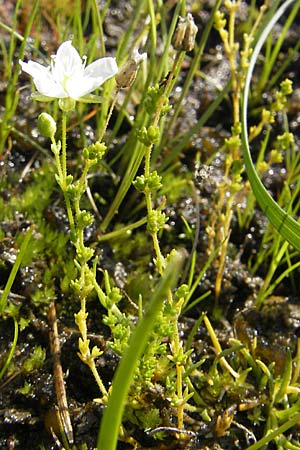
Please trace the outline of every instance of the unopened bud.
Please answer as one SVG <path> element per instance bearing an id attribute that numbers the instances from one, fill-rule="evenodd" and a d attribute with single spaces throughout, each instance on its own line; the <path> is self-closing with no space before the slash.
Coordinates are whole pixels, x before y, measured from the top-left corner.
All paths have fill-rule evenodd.
<path id="1" fill-rule="evenodd" d="M 56 123 L 52 116 L 47 113 L 44 112 L 39 115 L 37 124 L 39 130 L 41 134 L 42 135 L 46 137 L 53 138 L 56 132 Z"/>
<path id="2" fill-rule="evenodd" d="M 195 43 L 195 38 L 199 28 L 195 25 L 193 17 L 189 12 L 185 18 L 179 17 L 179 19 L 174 35 L 172 39 L 172 43 L 173 47 L 177 50 L 189 52 L 189 51 L 193 50 Z"/>

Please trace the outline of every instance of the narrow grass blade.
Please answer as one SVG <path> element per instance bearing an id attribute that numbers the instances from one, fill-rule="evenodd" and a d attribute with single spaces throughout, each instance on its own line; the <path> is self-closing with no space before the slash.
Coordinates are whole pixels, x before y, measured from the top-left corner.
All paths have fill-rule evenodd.
<path id="1" fill-rule="evenodd" d="M 19 253 L 13 266 L 8 279 L 2 295 L 0 299 L 0 312 L 3 311 L 6 306 L 8 297 L 9 294 L 14 281 L 20 266 L 23 258 L 25 254 L 32 235 L 33 230 L 30 228 L 27 232 L 21 245 L 21 247 Z"/>

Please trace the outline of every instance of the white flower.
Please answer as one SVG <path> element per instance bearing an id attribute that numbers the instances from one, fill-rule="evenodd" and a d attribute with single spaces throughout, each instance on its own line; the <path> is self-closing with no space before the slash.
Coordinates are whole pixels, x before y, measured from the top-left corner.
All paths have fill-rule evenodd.
<path id="1" fill-rule="evenodd" d="M 115 58 L 110 57 L 106 57 L 98 59 L 86 67 L 86 56 L 82 59 L 79 54 L 70 41 L 66 41 L 59 46 L 57 54 L 52 56 L 52 60 L 50 66 L 46 67 L 33 61 L 24 62 L 20 60 L 19 62 L 23 71 L 32 76 L 36 88 L 39 94 L 41 94 L 40 98 L 45 97 L 50 100 L 56 98 L 60 99 L 69 98 L 75 100 L 79 100 L 103 84 L 108 79 L 115 75 L 118 71 L 118 67 Z"/>

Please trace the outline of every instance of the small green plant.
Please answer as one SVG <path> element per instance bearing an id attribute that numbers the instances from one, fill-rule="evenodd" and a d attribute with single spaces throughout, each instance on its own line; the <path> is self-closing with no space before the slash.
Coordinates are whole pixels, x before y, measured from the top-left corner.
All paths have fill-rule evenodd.
<path id="1" fill-rule="evenodd" d="M 53 117 L 47 113 L 39 114 L 38 125 L 41 134 L 51 140 L 51 149 L 55 159 L 56 169 L 56 180 L 64 196 L 70 228 L 70 237 L 75 249 L 75 266 L 77 270 L 77 276 L 72 282 L 72 287 L 81 304 L 79 312 L 75 314 L 75 322 L 80 330 L 79 347 L 79 357 L 91 370 L 100 390 L 103 404 L 111 402 L 109 393 L 104 385 L 95 363 L 103 352 L 96 346 L 90 349 L 90 342 L 88 338 L 86 302 L 93 292 L 97 294 L 101 304 L 107 311 L 103 319 L 104 323 L 110 327 L 112 335 L 111 348 L 121 356 L 135 344 L 129 344 L 133 328 L 132 318 L 119 310 L 118 304 L 122 298 L 119 288 L 111 286 L 107 272 L 104 273 L 105 291 L 97 281 L 97 257 L 91 265 L 95 250 L 85 244 L 84 235 L 85 229 L 93 223 L 94 219 L 91 213 L 81 207 L 83 197 L 87 189 L 87 176 L 92 167 L 101 163 L 107 149 L 105 144 L 99 141 L 84 148 L 82 152 L 83 167 L 81 176 L 76 180 L 73 175 L 68 174 L 67 161 L 67 116 L 75 109 L 77 101 L 90 102 L 98 102 L 102 99 L 89 93 L 118 71 L 114 58 L 102 58 L 86 67 L 71 42 L 67 41 L 60 46 L 49 69 L 32 61 L 25 63 L 20 61 L 23 70 L 32 76 L 37 92 L 32 95 L 34 99 L 40 101 L 50 101 L 57 98 L 62 114 L 61 140 L 56 140 L 57 126 Z M 142 330 L 147 325 L 150 331 L 154 324 L 154 320 L 160 318 L 154 329 L 147 347 L 134 376 L 136 384 L 129 396 L 129 404 L 136 402 L 136 396 L 151 385 L 156 372 L 161 371 L 160 377 L 168 382 L 173 404 L 177 407 L 178 429 L 183 428 L 183 410 L 185 404 L 193 394 L 188 392 L 188 387 L 183 392 L 183 369 L 192 351 L 185 352 L 180 341 L 177 322 L 188 291 L 182 286 L 178 290 L 174 300 L 170 286 L 167 291 L 166 303 L 162 306 L 164 296 L 159 287 L 159 295 L 154 296 L 159 306 L 150 308 L 152 321 L 146 316 Z M 162 255 L 159 244 L 158 235 L 169 218 L 158 208 L 154 210 L 152 194 L 161 188 L 161 178 L 156 171 L 150 172 L 150 158 L 153 145 L 159 141 L 160 135 L 158 124 L 160 117 L 168 112 L 168 98 L 173 77 L 178 68 L 185 50 L 191 50 L 197 30 L 190 15 L 179 23 L 181 35 L 177 36 L 175 45 L 179 50 L 164 90 L 157 87 L 150 89 L 145 101 L 145 107 L 149 115 L 153 117 L 151 125 L 142 128 L 136 135 L 144 147 L 145 157 L 145 174 L 135 179 L 135 187 L 145 195 L 148 216 L 147 229 L 153 241 L 153 246 L 156 254 L 155 263 L 159 275 L 164 277 L 168 258 Z M 116 90 L 130 87 L 136 76 L 138 66 L 146 57 L 135 51 L 131 59 L 116 75 Z M 104 136 L 115 102 L 113 101 L 107 115 L 100 139 Z M 170 268 L 162 285 L 165 293 L 165 284 L 169 285 L 173 269 Z M 161 343 L 168 337 L 172 354 L 168 356 L 166 344 Z M 119 422 L 115 423 L 116 431 L 120 425 L 122 409 L 118 407 Z M 171 374 L 169 366 L 175 366 L 175 379 Z M 118 436 L 114 431 L 114 439 L 109 438 L 112 447 Z M 135 355 L 136 360 L 143 349 L 143 345 Z M 128 388 L 133 375 L 127 375 Z M 144 420 L 149 421 L 147 413 Z M 150 423 L 143 423 L 144 428 Z"/>

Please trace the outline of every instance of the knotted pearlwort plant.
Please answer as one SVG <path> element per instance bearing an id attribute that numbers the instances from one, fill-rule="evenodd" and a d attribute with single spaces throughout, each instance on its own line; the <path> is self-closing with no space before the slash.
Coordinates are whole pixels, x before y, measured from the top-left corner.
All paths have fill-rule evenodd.
<path id="1" fill-rule="evenodd" d="M 87 317 L 86 306 L 87 297 L 95 289 L 102 304 L 109 309 L 115 307 L 115 313 L 120 313 L 112 300 L 108 301 L 108 298 L 97 283 L 96 278 L 96 261 L 92 269 L 88 264 L 94 254 L 93 250 L 84 244 L 84 229 L 94 221 L 92 214 L 80 207 L 81 199 L 87 188 L 87 175 L 90 168 L 99 163 L 106 151 L 106 146 L 100 141 L 84 149 L 82 153 L 84 164 L 83 170 L 79 179 L 74 181 L 73 176 L 67 173 L 67 154 L 66 150 L 67 120 L 67 114 L 75 109 L 76 101 L 95 103 L 101 102 L 101 97 L 89 94 L 118 72 L 118 68 L 115 58 L 109 57 L 98 59 L 86 67 L 86 56 L 82 59 L 70 41 L 66 41 L 59 47 L 56 55 L 52 57 L 51 66 L 45 67 L 33 61 L 26 62 L 20 61 L 20 65 L 25 72 L 32 76 L 37 92 L 33 94 L 33 98 L 40 101 L 50 101 L 58 98 L 60 108 L 62 112 L 62 140 L 56 141 L 55 136 L 57 127 L 54 119 L 48 113 L 42 113 L 38 119 L 39 130 L 45 136 L 51 138 L 51 149 L 54 155 L 56 164 L 56 179 L 63 193 L 65 201 L 70 228 L 70 235 L 76 251 L 75 264 L 78 270 L 78 278 L 73 281 L 73 287 L 80 300 L 81 306 L 80 310 L 75 316 L 75 321 L 79 328 L 81 335 L 79 339 L 79 357 L 88 365 L 92 372 L 103 396 L 106 397 L 107 392 L 97 371 L 94 360 L 102 353 L 96 346 L 90 349 L 86 322 Z M 121 298 L 115 294 L 114 298 L 116 301 Z M 112 289 L 110 297 L 114 294 Z"/>

